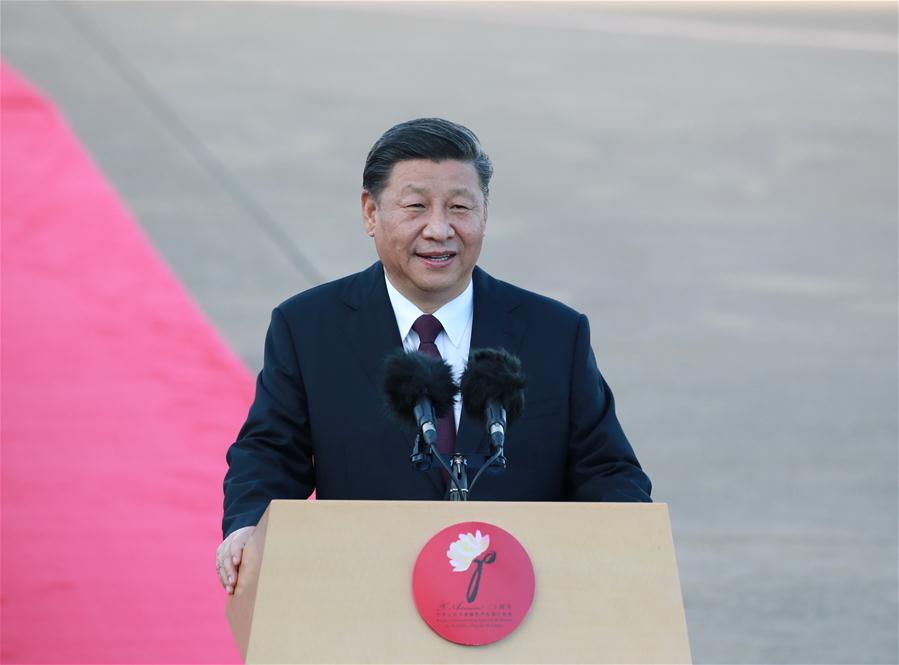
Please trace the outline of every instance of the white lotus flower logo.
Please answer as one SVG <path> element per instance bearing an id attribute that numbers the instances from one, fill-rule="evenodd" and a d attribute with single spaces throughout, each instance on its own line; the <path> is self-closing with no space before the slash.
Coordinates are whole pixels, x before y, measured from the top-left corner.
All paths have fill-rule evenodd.
<path id="1" fill-rule="evenodd" d="M 489 548 L 490 540 L 490 535 L 482 535 L 478 529 L 474 535 L 470 533 L 464 534 L 459 534 L 459 538 L 451 544 L 449 549 L 446 554 L 453 568 L 453 572 L 462 572 L 467 571 L 473 560 L 483 553 Z"/>

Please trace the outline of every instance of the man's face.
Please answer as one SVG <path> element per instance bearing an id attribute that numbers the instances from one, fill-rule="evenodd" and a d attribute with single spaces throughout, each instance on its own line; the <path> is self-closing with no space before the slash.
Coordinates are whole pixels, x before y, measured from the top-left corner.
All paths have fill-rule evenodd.
<path id="1" fill-rule="evenodd" d="M 487 218 L 486 205 L 474 164 L 453 160 L 435 161 L 415 159 L 398 162 L 393 168 L 387 185 L 377 201 L 366 192 L 362 194 L 363 223 L 367 232 L 374 239 L 377 252 L 393 285 L 423 311 L 432 312 L 464 291 L 480 254 Z"/>

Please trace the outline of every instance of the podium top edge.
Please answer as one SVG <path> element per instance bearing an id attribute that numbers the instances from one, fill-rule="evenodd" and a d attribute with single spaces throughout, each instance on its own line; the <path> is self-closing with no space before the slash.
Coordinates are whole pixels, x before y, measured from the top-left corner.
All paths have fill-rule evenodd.
<path id="1" fill-rule="evenodd" d="M 341 499 L 272 499 L 271 505 L 290 505 L 307 504 L 311 505 L 400 506 L 421 506 L 450 505 L 480 507 L 514 506 L 540 509 L 555 508 L 566 506 L 581 508 L 589 507 L 599 509 L 611 509 L 656 510 L 668 508 L 668 502 L 595 502 L 549 501 L 479 501 L 475 500 L 463 502 L 416 500 L 380 500 L 358 499 L 351 500 Z"/>

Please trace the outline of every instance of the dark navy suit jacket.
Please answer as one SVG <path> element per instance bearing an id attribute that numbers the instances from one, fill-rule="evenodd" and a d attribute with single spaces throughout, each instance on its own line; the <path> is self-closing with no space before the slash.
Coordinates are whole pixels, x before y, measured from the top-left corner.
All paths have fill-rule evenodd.
<path id="1" fill-rule="evenodd" d="M 227 455 L 229 469 L 224 481 L 224 534 L 257 522 L 272 498 L 307 498 L 315 488 L 318 499 L 438 500 L 444 498 L 445 486 L 439 471 L 417 472 L 408 461 L 413 436 L 388 414 L 382 390 L 385 356 L 403 346 L 386 289 L 382 264 L 376 263 L 363 272 L 300 293 L 275 308 L 265 342 L 264 363 L 247 420 Z M 472 492 L 471 499 L 539 501 L 650 501 L 651 482 L 640 466 L 616 416 L 612 393 L 598 370 L 590 343 L 587 317 L 558 302 L 502 282 L 475 267 L 471 349 L 503 347 L 520 358 L 528 381 L 523 415 L 508 428 L 506 448 L 509 470 L 498 474 L 484 474 Z M 457 438 L 457 451 L 466 455 L 475 469 L 487 454 L 488 442 L 484 425 L 462 413 Z"/>

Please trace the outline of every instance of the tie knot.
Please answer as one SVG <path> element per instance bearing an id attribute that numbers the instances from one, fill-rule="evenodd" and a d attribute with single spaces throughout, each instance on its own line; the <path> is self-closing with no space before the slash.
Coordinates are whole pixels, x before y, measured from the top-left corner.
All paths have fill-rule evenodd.
<path id="1" fill-rule="evenodd" d="M 437 318 L 430 314 L 426 314 L 421 316 L 413 323 L 412 328 L 418 335 L 420 340 L 420 344 L 433 344 L 439 334 L 443 330 L 443 326 Z"/>

